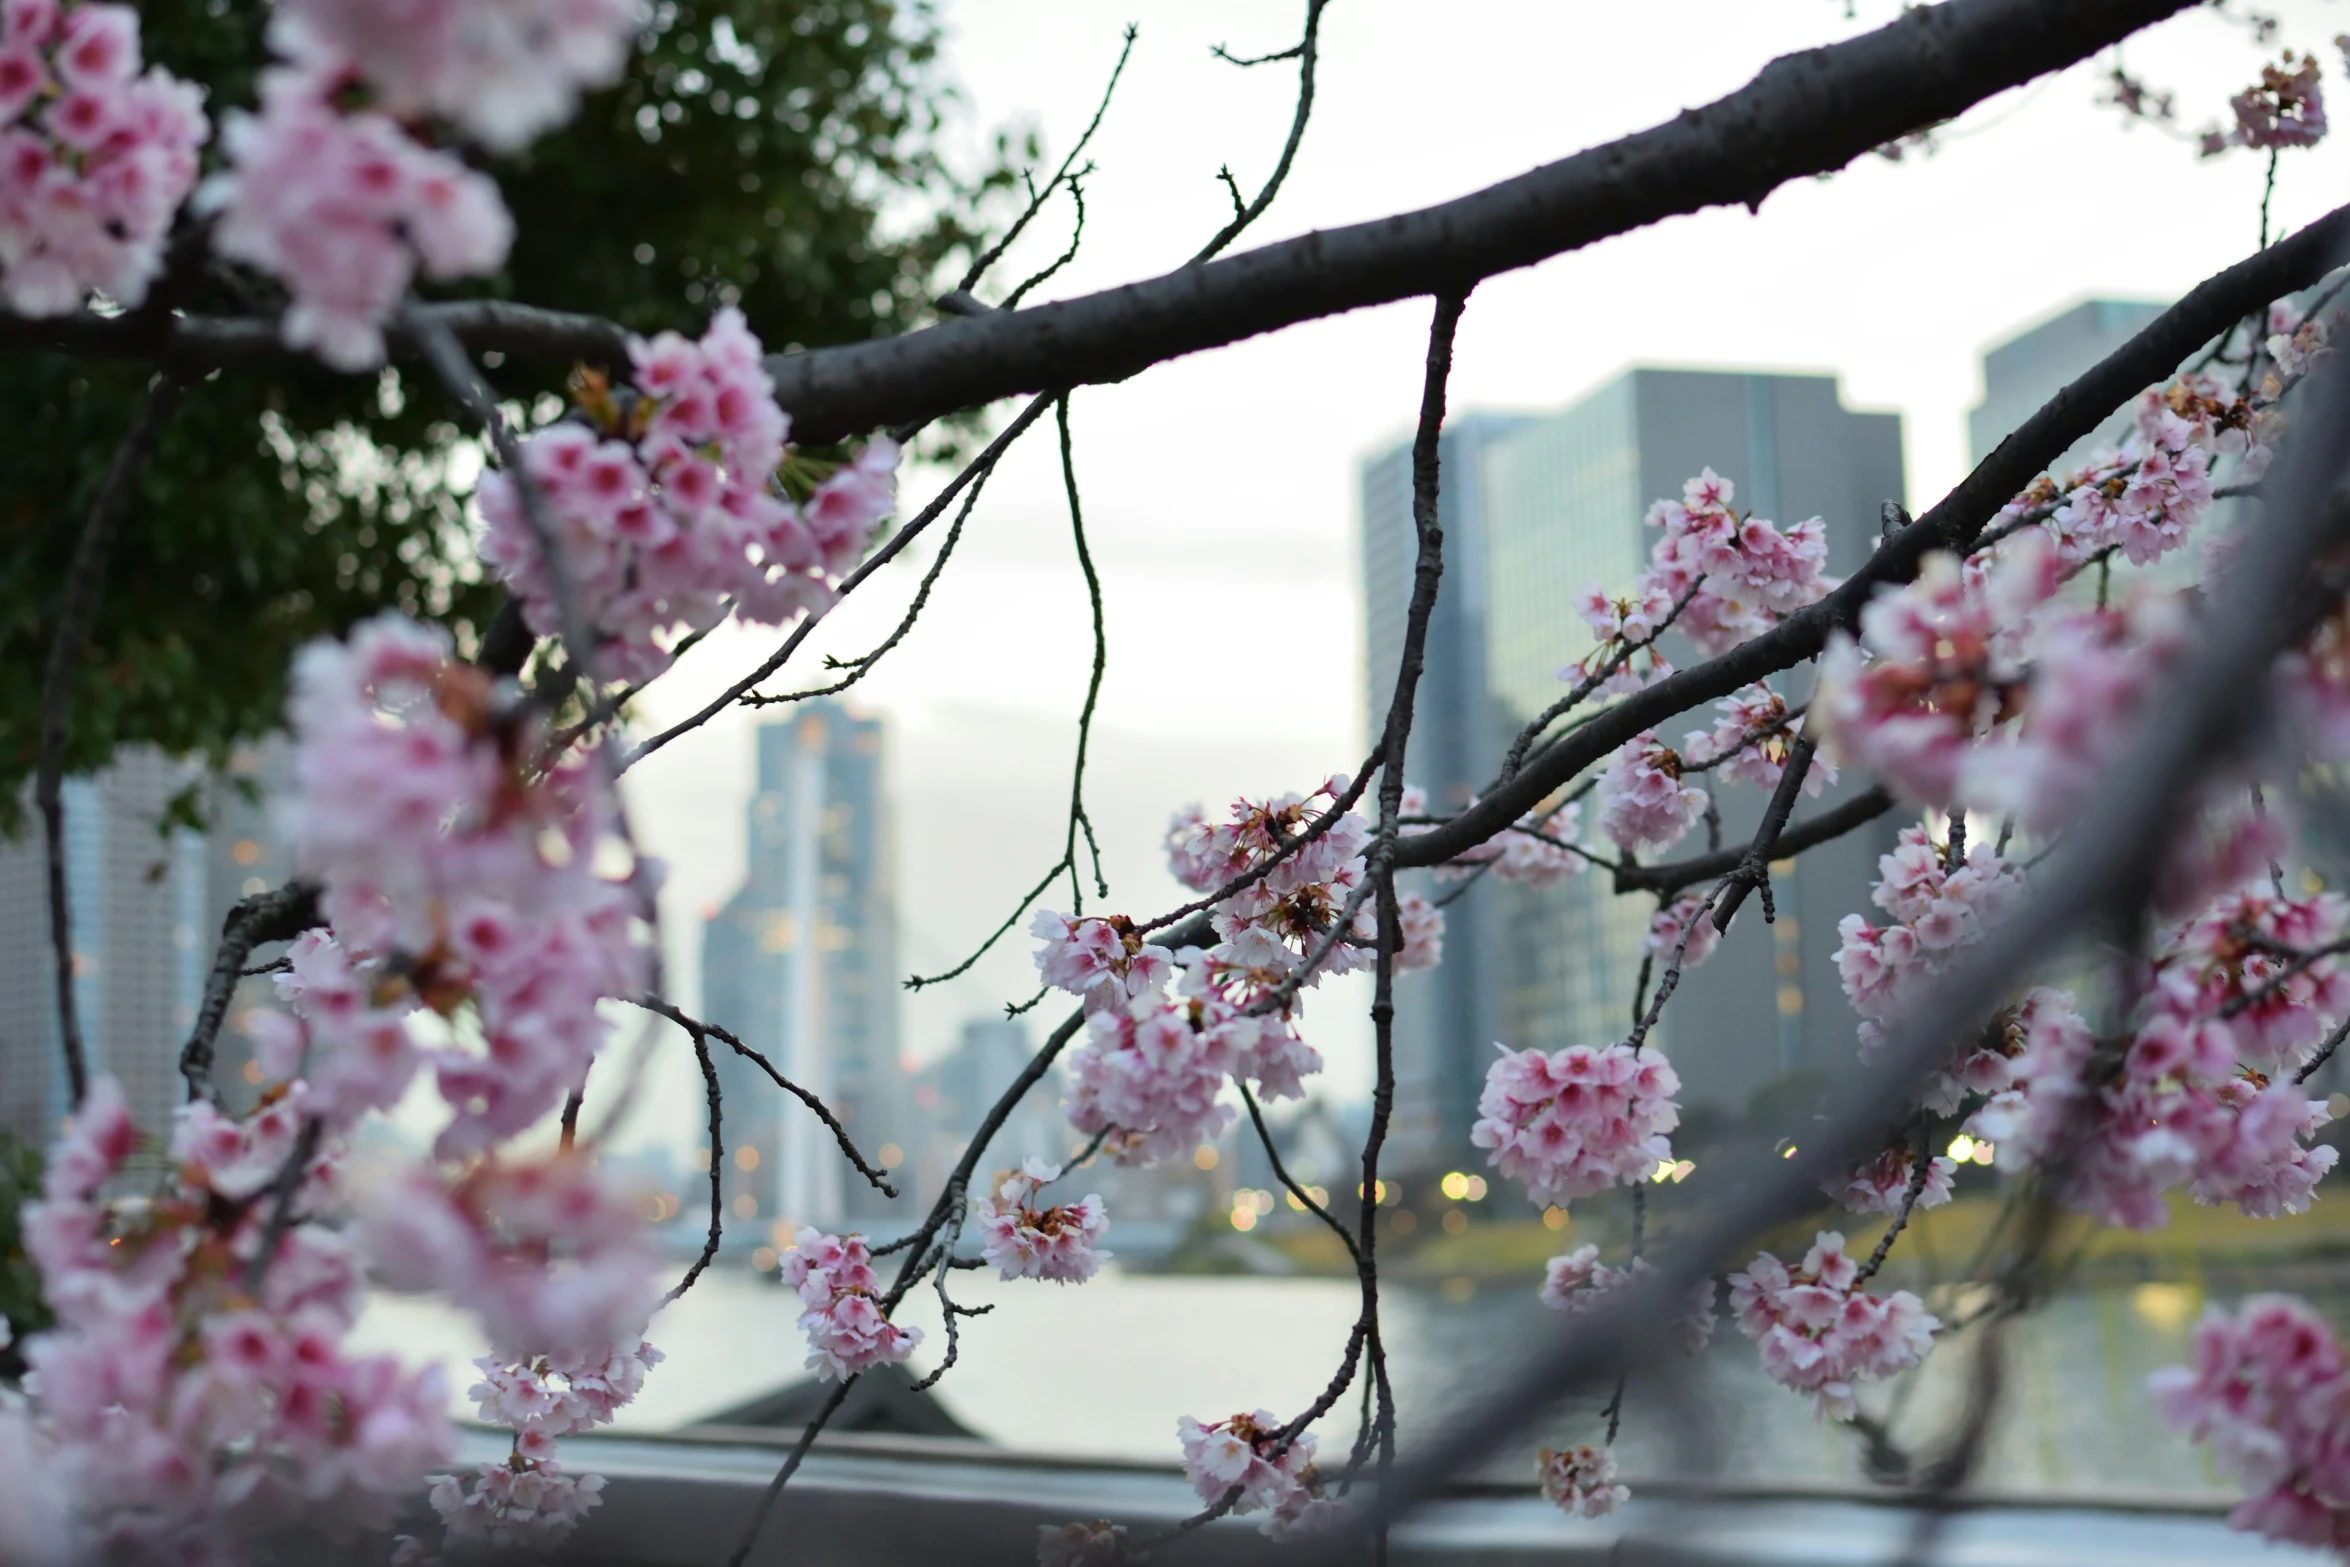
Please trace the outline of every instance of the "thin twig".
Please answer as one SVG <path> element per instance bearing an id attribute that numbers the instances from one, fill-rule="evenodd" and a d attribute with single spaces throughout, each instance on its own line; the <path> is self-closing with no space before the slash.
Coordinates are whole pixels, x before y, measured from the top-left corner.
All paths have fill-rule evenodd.
<path id="1" fill-rule="evenodd" d="M 679 1283 L 664 1295 L 657 1310 L 674 1302 L 691 1288 L 717 1255 L 722 1239 L 722 1196 L 723 1178 L 722 1097 L 720 1080 L 706 1034 L 692 1030 L 692 1040 L 705 1086 L 708 1116 L 709 1222 L 703 1249 Z"/>
<path id="2" fill-rule="evenodd" d="M 87 644 L 109 557 L 138 482 L 180 398 L 184 384 L 173 371 L 152 376 L 124 436 L 99 483 L 63 583 L 43 681 L 41 726 L 35 797 L 44 828 L 49 925 L 54 958 L 56 1017 L 72 1105 L 77 1108 L 86 1096 L 90 1081 L 75 985 L 77 967 L 66 859 L 62 782 L 71 733 L 73 674 Z"/>
<path id="3" fill-rule="evenodd" d="M 1091 857 L 1094 884 L 1099 896 L 1108 897 L 1098 846 L 1084 802 L 1084 774 L 1093 721 L 1106 668 L 1106 617 L 1100 581 L 1087 541 L 1074 462 L 1068 393 L 1058 397 L 1055 408 L 1061 464 L 1076 556 L 1088 591 L 1094 652 L 1087 691 L 1078 722 L 1076 752 L 1072 773 L 1068 828 L 1063 853 L 1071 879 L 1074 912 L 1082 913 L 1082 889 L 1077 875 L 1076 839 L 1081 828 Z"/>
<path id="4" fill-rule="evenodd" d="M 1343 1223 L 1337 1219 L 1304 1187 L 1293 1178 L 1286 1168 L 1256 1098 L 1244 1080 L 1238 1084 L 1244 1103 L 1276 1178 L 1296 1201 L 1335 1233 L 1359 1266 L 1362 1259 L 1356 1240 Z"/>
<path id="5" fill-rule="evenodd" d="M 1069 178 L 1076 162 L 1103 121 L 1136 41 L 1138 28 L 1130 22 L 1124 30 L 1121 50 L 1091 119 L 1054 174 L 1041 189 L 1033 189 L 1030 204 L 1012 224 L 1002 238 L 977 257 L 953 292 L 968 295 L 1035 217 L 1056 188 Z"/>
<path id="6" fill-rule="evenodd" d="M 858 1378 L 853 1375 L 842 1380 L 808 1423 L 774 1478 L 762 1494 L 727 1561 L 727 1567 L 741 1567 L 790 1479 L 800 1466 L 818 1435 L 841 1406 Z"/>
<path id="7" fill-rule="evenodd" d="M 1729 923 L 1751 891 L 1761 890 L 1766 922 L 1776 921 L 1769 882 L 1771 862 L 1779 856 L 1779 842 L 1816 753 L 1816 743 L 1808 732 L 1798 739 L 1783 767 L 1777 787 L 1745 855 L 1726 880 L 1726 888 L 1712 916 L 1717 932 L 1726 933 Z"/>
<path id="8" fill-rule="evenodd" d="M 1272 174 L 1253 202 L 1239 211 L 1189 263 L 1196 266 L 1218 255 L 1269 207 L 1287 177 L 1306 130 L 1314 101 L 1316 68 L 1318 60 L 1318 31 L 1322 13 L 1330 0 L 1307 0 L 1303 35 L 1294 55 L 1300 62 L 1297 102 L 1289 134 Z M 1218 46 L 1215 53 L 1228 60 L 1232 58 Z"/>
<path id="9" fill-rule="evenodd" d="M 298 878 L 272 890 L 244 898 L 224 916 L 221 940 L 190 1033 L 179 1054 L 178 1069 L 186 1084 L 189 1102 L 219 1100 L 212 1076 L 216 1040 L 243 974 L 246 960 L 257 946 L 293 938 L 323 923 L 319 884 Z"/>

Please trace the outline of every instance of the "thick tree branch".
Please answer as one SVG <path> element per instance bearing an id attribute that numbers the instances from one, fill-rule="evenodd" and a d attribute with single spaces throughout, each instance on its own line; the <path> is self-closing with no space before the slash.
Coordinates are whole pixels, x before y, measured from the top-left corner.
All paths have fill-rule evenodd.
<path id="1" fill-rule="evenodd" d="M 1733 873 L 1750 852 L 1743 847 L 1692 858 L 1648 866 L 1632 864 L 1614 866 L 1614 892 L 1650 891 L 1669 897 L 1689 886 Z M 1801 823 L 1786 826 L 1776 837 L 1776 856 L 1789 857 L 1835 839 L 1885 815 L 1896 804 L 1889 792 L 1878 786 Z"/>
<path id="2" fill-rule="evenodd" d="M 285 346 L 275 317 L 233 318 L 139 313 L 31 318 L 0 312 L 0 350 L 41 349 L 95 357 L 154 359 L 195 374 L 240 363 L 307 357 Z M 615 323 L 600 318 L 503 301 L 464 301 L 415 307 L 450 332 L 472 353 L 491 351 L 564 362 L 581 361 L 618 371 L 628 368 L 628 333 Z M 395 359 L 423 359 L 427 348 L 408 322 L 396 319 L 385 324 L 387 351 Z"/>
<path id="3" fill-rule="evenodd" d="M 1668 122 L 1439 206 L 1297 238 L 1129 286 L 1026 310 L 950 322 L 888 340 L 771 359 L 779 396 L 803 439 L 825 440 L 1041 389 L 1114 381 L 1171 358 L 1344 311 L 1457 288 L 1676 215 L 1724 204 L 1756 206 L 1782 183 L 1836 170 L 1889 140 L 1952 117 L 1993 94 L 2070 65 L 2190 5 L 2193 0 L 1955 0 L 1911 11 L 1878 32 L 1771 62 L 1746 88 Z"/>
<path id="4" fill-rule="evenodd" d="M 180 1053 L 178 1070 L 186 1083 L 189 1102 L 219 1099 L 211 1074 L 217 1036 L 252 951 L 258 946 L 291 939 L 325 922 L 319 903 L 320 887 L 314 882 L 298 879 L 239 901 L 224 918 L 222 936 L 191 1032 Z"/>

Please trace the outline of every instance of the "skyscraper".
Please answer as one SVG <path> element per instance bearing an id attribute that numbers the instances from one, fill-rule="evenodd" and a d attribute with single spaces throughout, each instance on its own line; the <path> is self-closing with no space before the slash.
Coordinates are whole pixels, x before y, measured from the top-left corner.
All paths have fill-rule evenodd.
<path id="1" fill-rule="evenodd" d="M 1983 358 L 1984 398 L 1969 414 L 1970 462 L 1980 462 L 2010 433 L 2064 387 L 2145 328 L 2168 307 L 2159 303 L 2090 299 L 1987 350 Z M 2132 417 L 2125 409 L 2049 467 L 2058 473 L 2077 466 L 2093 447 L 2116 444 Z"/>
<path id="2" fill-rule="evenodd" d="M 136 1124 L 157 1137 L 168 1135 L 173 1109 L 185 1098 L 176 1063 L 203 991 L 225 913 L 240 897 L 276 886 L 292 872 L 289 858 L 271 828 L 269 792 L 282 766 L 282 742 L 241 750 L 220 777 L 149 748 L 127 749 L 96 775 L 67 779 L 63 790 L 65 867 L 72 922 L 76 1010 L 90 1070 L 118 1078 Z M 37 1144 L 48 1141 L 68 1107 L 68 1087 L 59 1039 L 43 835 L 27 799 L 24 832 L 0 846 L 0 1127 Z M 266 993 L 266 981 L 250 982 L 219 1042 L 220 1070 L 232 1076 L 245 1059 L 235 1021 L 250 995 Z M 207 831 L 174 825 L 174 803 L 191 792 Z"/>
<path id="3" fill-rule="evenodd" d="M 840 1114 L 869 1158 L 892 1136 L 903 1136 L 891 839 L 883 791 L 883 725 L 819 699 L 758 730 L 756 790 L 749 806 L 747 875 L 743 887 L 705 926 L 702 1002 L 709 1020 L 728 1029 Z M 891 1205 L 845 1166 L 827 1129 L 752 1064 L 728 1052 L 718 1057 L 730 1157 L 728 1202 L 740 1231 L 893 1213 Z"/>
<path id="4" fill-rule="evenodd" d="M 1650 503 L 1709 466 L 1739 485 L 1738 505 L 1781 523 L 1825 517 L 1833 573 L 1850 572 L 1874 547 L 1882 502 L 1904 498 L 1899 417 L 1844 410 L 1833 378 L 1635 369 L 1549 417 L 1459 421 L 1443 451 L 1449 620 L 1432 623 L 1420 708 L 1425 717 L 1407 771 L 1441 809 L 1455 809 L 1485 783 L 1512 734 L 1563 692 L 1557 672 L 1591 644 L 1571 605 L 1584 586 L 1628 587 L 1655 536 L 1641 524 Z M 1479 883 L 1449 909 L 1445 965 L 1416 986 L 1398 988 L 1398 1100 L 1426 1110 L 1397 1126 L 1399 1163 L 1424 1170 L 1467 1165 L 1473 1105 L 1494 1041 L 1544 1048 L 1620 1039 L 1628 1030 L 1650 899 L 1615 897 L 1603 873 L 1584 873 L 1548 890 Z M 1683 1102 L 1736 1114 L 1766 1085 L 1851 1050 L 1855 1022 L 1836 979 L 1834 926 L 1842 913 L 1865 908 L 1875 860 L 1894 832 L 1885 824 L 1816 851 L 1777 883 L 1779 922 L 1743 916 L 1711 961 L 1686 977 L 1659 1032 L 1688 1085 Z M 1362 467 L 1368 670 L 1374 707 L 1383 710 L 1409 597 L 1409 449 L 1380 453 Z M 1764 804 L 1760 791 L 1734 785 L 1720 792 L 1724 842 L 1749 836 Z M 1792 703 L 1809 694 L 1801 677 L 1781 686 Z M 1697 834 L 1677 854 L 1705 847 Z M 1684 665 L 1692 650 L 1667 648 Z"/>

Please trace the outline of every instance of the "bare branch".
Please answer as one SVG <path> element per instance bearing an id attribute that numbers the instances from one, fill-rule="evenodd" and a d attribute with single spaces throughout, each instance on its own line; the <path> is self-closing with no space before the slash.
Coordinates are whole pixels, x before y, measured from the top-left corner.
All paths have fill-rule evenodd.
<path id="1" fill-rule="evenodd" d="M 1212 50 L 1216 57 L 1237 65 L 1252 66 L 1294 57 L 1300 61 L 1297 101 L 1290 132 L 1272 173 L 1254 200 L 1243 207 L 1239 202 L 1237 186 L 1227 168 L 1221 175 L 1234 194 L 1235 216 L 1191 261 L 1195 266 L 1213 259 L 1268 209 L 1287 177 L 1306 130 L 1314 99 L 1320 19 L 1330 0 L 1307 0 L 1302 41 L 1291 50 L 1247 60 L 1234 58 L 1220 44 Z"/>
<path id="2" fill-rule="evenodd" d="M 44 828 L 48 909 L 55 973 L 55 1005 L 72 1106 L 79 1107 L 88 1092 L 89 1076 L 75 989 L 76 962 L 65 856 L 62 782 L 72 723 L 71 701 L 74 670 L 86 646 L 110 554 L 138 480 L 181 397 L 182 383 L 175 375 L 164 373 L 152 377 L 94 496 L 63 584 L 43 682 L 41 729 L 35 795 Z"/>
<path id="3" fill-rule="evenodd" d="M 723 1143 L 722 1134 L 722 1090 L 706 1032 L 692 1031 L 693 1044 L 705 1087 L 708 1117 L 709 1220 L 703 1248 L 680 1282 L 664 1295 L 656 1310 L 673 1303 L 692 1287 L 716 1256 L 722 1240 Z"/>

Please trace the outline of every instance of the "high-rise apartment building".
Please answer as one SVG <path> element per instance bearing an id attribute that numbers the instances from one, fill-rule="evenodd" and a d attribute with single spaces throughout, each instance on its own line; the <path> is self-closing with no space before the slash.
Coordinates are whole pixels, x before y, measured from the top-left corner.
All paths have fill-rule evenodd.
<path id="1" fill-rule="evenodd" d="M 225 914 L 240 897 L 276 886 L 291 874 L 290 858 L 272 828 L 270 793 L 282 767 L 282 742 L 241 751 L 221 777 L 148 748 L 129 749 L 96 775 L 68 779 L 63 788 L 65 870 L 72 924 L 75 1006 L 90 1070 L 118 1078 L 135 1121 L 152 1136 L 167 1137 L 173 1111 L 185 1096 L 176 1063 L 202 994 Z M 59 1032 L 43 835 L 27 798 L 21 836 L 0 844 L 0 1127 L 35 1144 L 49 1141 L 69 1105 Z M 233 1079 L 246 1059 L 235 1019 L 267 982 L 250 980 L 218 1044 L 219 1070 Z M 172 826 L 174 801 L 192 789 L 207 831 Z"/>
<path id="2" fill-rule="evenodd" d="M 1432 624 L 1419 709 L 1424 716 L 1407 772 L 1449 810 L 1482 787 L 1512 734 L 1564 691 L 1557 672 L 1591 645 L 1572 603 L 1584 586 L 1628 587 L 1656 535 L 1642 525 L 1650 504 L 1709 466 L 1738 484 L 1738 505 L 1785 524 L 1818 514 L 1827 522 L 1831 572 L 1852 571 L 1875 544 L 1882 503 L 1905 497 L 1899 416 L 1846 411 L 1833 378 L 1635 369 L 1560 412 L 1540 418 L 1464 419 L 1447 436 L 1444 478 L 1449 625 Z M 1397 1123 L 1399 1168 L 1467 1167 L 1467 1131 L 1493 1042 L 1547 1048 L 1620 1039 L 1628 1030 L 1650 899 L 1615 896 L 1603 873 L 1584 873 L 1548 890 L 1479 883 L 1449 910 L 1445 965 L 1398 993 L 1398 1102 L 1419 1112 Z M 1777 882 L 1778 924 L 1742 916 L 1711 961 L 1685 978 L 1659 1033 L 1687 1084 L 1685 1104 L 1734 1115 L 1771 1083 L 1842 1058 L 1856 1029 L 1834 968 L 1836 920 L 1867 905 L 1868 881 L 1895 828 L 1888 823 L 1815 851 Z M 1363 534 L 1371 707 L 1382 713 L 1406 610 L 1411 559 L 1408 451 L 1382 453 L 1363 465 Z M 1760 791 L 1733 784 L 1720 791 L 1724 842 L 1749 836 L 1765 804 Z M 1781 687 L 1792 702 L 1809 695 L 1800 677 Z M 1674 852 L 1702 850 L 1702 831 Z M 1849 783 L 1803 811 L 1834 803 Z"/>
<path id="3" fill-rule="evenodd" d="M 705 926 L 702 1001 L 709 1020 L 728 1029 L 840 1114 L 869 1158 L 893 1137 L 905 1138 L 903 1075 L 898 1063 L 897 969 L 891 835 L 883 788 L 884 725 L 817 699 L 757 731 L 757 786 L 749 807 L 746 879 L 742 888 Z M 790 1241 L 778 1226 L 891 1215 L 898 1210 L 845 1166 L 827 1129 L 753 1064 L 728 1052 L 719 1057 L 729 1152 L 727 1200 L 739 1234 L 764 1234 L 779 1248 Z"/>

